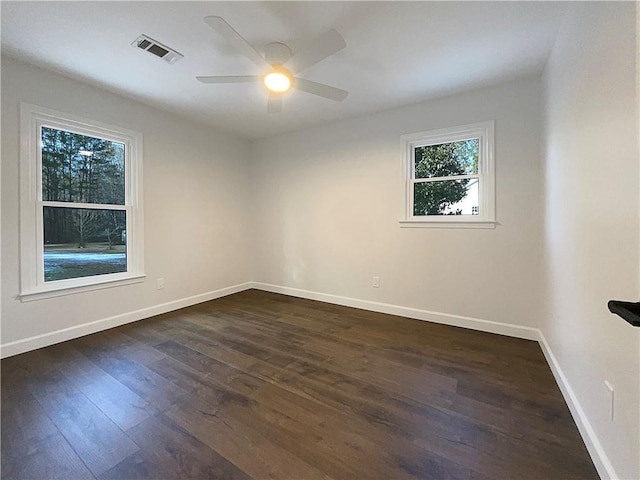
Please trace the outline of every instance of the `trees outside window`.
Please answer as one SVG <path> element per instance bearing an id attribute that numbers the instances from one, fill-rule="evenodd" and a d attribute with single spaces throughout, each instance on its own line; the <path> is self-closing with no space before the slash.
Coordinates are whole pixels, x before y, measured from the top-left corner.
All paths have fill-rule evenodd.
<path id="1" fill-rule="evenodd" d="M 449 215 L 478 214 L 477 182 L 472 181 L 476 178 L 468 175 L 478 175 L 478 139 L 472 139 L 435 145 L 416 147 L 414 151 L 415 161 L 414 173 L 416 179 L 430 179 L 420 183 L 416 183 L 414 193 L 414 215 Z M 455 180 L 439 180 L 447 177 L 463 177 Z"/>

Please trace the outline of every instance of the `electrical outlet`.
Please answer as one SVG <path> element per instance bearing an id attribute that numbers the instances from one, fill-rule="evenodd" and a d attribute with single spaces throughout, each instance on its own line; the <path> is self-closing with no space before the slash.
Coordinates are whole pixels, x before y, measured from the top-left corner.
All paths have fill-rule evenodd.
<path id="1" fill-rule="evenodd" d="M 608 393 L 609 399 L 609 408 L 610 420 L 614 422 L 614 389 L 612 385 L 607 381 L 604 382 L 604 383 Z"/>
<path id="2" fill-rule="evenodd" d="M 380 277 L 378 276 L 373 276 L 372 281 L 372 287 L 377 288 L 381 287 L 380 286 Z"/>
<path id="3" fill-rule="evenodd" d="M 164 278 L 158 278 L 156 281 L 156 289 L 159 290 L 164 289 Z"/>

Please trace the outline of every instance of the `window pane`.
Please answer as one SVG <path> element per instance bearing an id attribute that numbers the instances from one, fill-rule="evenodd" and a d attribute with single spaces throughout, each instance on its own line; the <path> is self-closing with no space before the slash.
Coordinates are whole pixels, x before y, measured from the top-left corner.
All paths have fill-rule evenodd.
<path id="1" fill-rule="evenodd" d="M 126 212 L 121 210 L 103 210 L 68 208 L 44 207 L 43 215 L 44 227 L 44 271 L 45 281 L 51 281 L 122 272 L 127 272 L 126 241 Z"/>
<path id="2" fill-rule="evenodd" d="M 478 190 L 478 178 L 469 179 L 441 181 L 433 181 L 417 183 L 414 186 L 414 216 L 433 215 L 479 215 Z"/>
<path id="3" fill-rule="evenodd" d="M 479 139 L 468 140 L 414 148 L 415 156 L 415 179 L 438 177 L 442 177 L 462 175 L 474 175 L 478 173 L 478 161 Z"/>
<path id="4" fill-rule="evenodd" d="M 125 197 L 125 144 L 42 126 L 42 190 L 43 200 L 54 201 L 112 204 L 124 205 Z"/>

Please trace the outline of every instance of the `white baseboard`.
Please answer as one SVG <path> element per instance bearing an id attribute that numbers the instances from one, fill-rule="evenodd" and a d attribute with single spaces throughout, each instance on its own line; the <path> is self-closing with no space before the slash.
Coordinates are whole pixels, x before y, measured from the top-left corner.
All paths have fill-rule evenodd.
<path id="1" fill-rule="evenodd" d="M 243 291 L 252 288 L 252 282 L 244 283 L 158 305 L 153 306 L 79 325 L 0 345 L 0 358 L 5 358 L 65 341 L 101 331 L 161 314 Z"/>
<path id="2" fill-rule="evenodd" d="M 539 330 L 539 343 L 549 365 L 571 413 L 598 473 L 603 480 L 614 480 L 619 478 L 614 469 L 587 417 L 581 406 L 579 401 L 567 378 L 564 374 L 557 359 L 553 353 L 543 333 Z"/>
<path id="3" fill-rule="evenodd" d="M 253 288 L 270 292 L 277 293 L 334 304 L 405 317 L 426 321 L 493 333 L 530 340 L 539 340 L 538 329 L 469 317 L 436 312 L 390 304 L 328 294 L 258 282 L 251 282 Z"/>

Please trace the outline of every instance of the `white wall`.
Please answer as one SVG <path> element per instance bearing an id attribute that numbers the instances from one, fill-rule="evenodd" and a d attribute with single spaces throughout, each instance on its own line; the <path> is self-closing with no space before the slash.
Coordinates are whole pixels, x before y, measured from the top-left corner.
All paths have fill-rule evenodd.
<path id="1" fill-rule="evenodd" d="M 635 22 L 634 3 L 605 3 L 576 4 L 561 29 L 545 72 L 545 136 L 546 144 L 544 190 L 545 212 L 545 289 L 546 307 L 541 328 L 600 445 L 604 458 L 601 475 L 627 479 L 640 479 L 640 391 L 640 331 L 607 311 L 607 300 L 614 299 L 637 301 L 640 293 L 639 272 L 639 187 L 635 61 Z M 615 418 L 611 421 L 609 411 L 609 395 L 604 385 L 606 379 L 613 385 L 615 392 Z"/>
<path id="2" fill-rule="evenodd" d="M 538 79 L 530 79 L 315 128 L 252 143 L 255 217 L 258 234 L 256 280 L 264 283 L 454 315 L 525 326 L 536 326 L 539 317 L 541 270 L 540 146 L 541 86 Z M 486 121 L 496 120 L 497 219 L 501 223 L 495 230 L 400 228 L 398 221 L 402 218 L 404 193 L 401 134 Z M 371 285 L 373 275 L 380 275 L 381 287 L 375 290 Z"/>
<path id="3" fill-rule="evenodd" d="M 248 142 L 214 132 L 208 128 L 76 81 L 14 60 L 2 58 L 2 343 L 6 344 L 167 303 L 243 283 L 251 280 L 251 262 L 247 255 L 249 248 L 248 204 L 246 199 Z M 22 303 L 16 298 L 19 292 L 18 170 L 19 124 L 19 102 L 26 102 L 142 132 L 144 145 L 145 263 L 147 278 L 145 283 L 99 290 L 88 293 Z M 155 290 L 156 277 L 165 277 L 165 290 Z M 142 311 L 137 316 L 147 316 L 151 311 Z"/>

